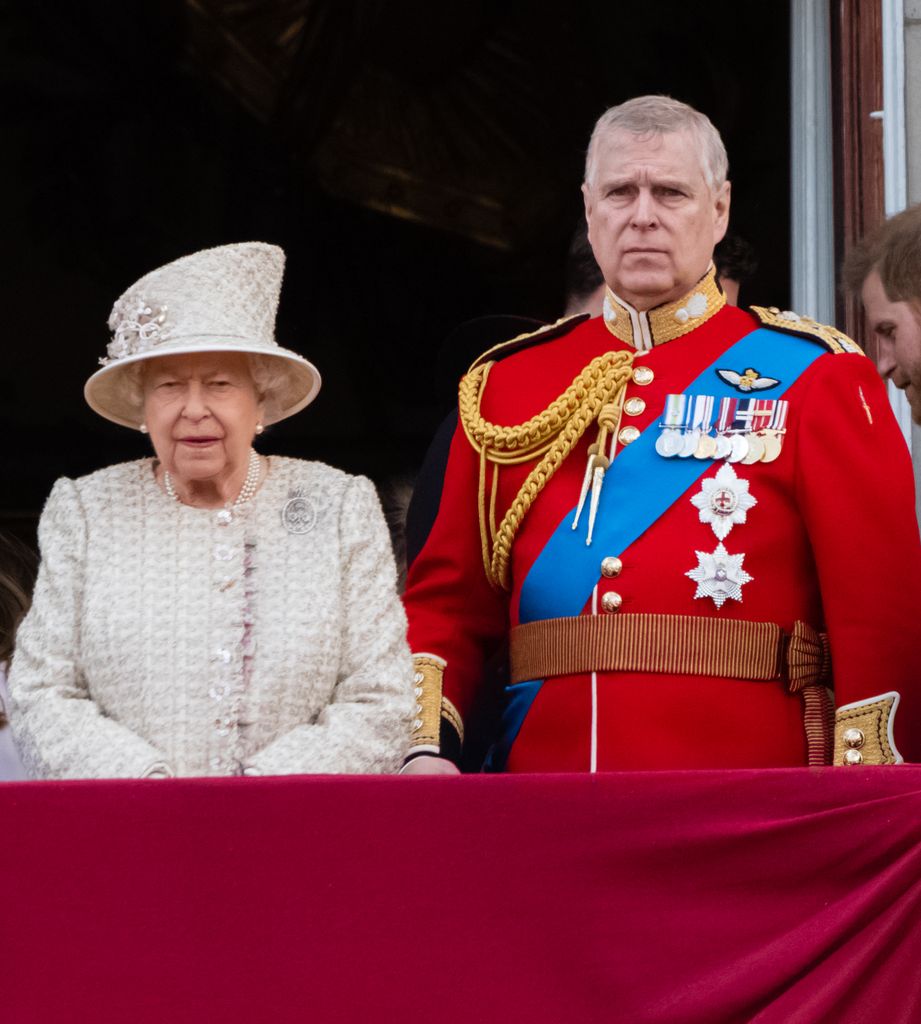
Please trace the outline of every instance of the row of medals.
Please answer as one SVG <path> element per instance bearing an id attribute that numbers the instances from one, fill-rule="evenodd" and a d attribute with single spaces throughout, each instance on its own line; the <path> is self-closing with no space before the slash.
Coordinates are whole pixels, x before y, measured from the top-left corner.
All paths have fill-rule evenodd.
<path id="1" fill-rule="evenodd" d="M 689 458 L 720 460 L 749 465 L 759 462 L 771 463 L 780 456 L 785 430 L 766 429 L 755 432 L 708 433 L 698 429 L 684 429 L 664 426 L 655 446 L 657 453 L 664 458 Z"/>

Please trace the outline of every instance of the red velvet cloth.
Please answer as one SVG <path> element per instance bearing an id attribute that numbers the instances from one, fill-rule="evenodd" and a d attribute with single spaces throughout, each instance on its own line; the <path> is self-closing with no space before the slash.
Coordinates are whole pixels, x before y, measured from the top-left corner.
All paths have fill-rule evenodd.
<path id="1" fill-rule="evenodd" d="M 6 1024 L 166 1024 L 323 1022 L 526 1022 L 530 1024 L 783 1022 L 917 1022 L 921 1013 L 921 767 L 626 773 L 598 775 L 436 778 L 301 778 L 70 783 L 11 783 L 0 786 L 0 913 L 0 1019 Z"/>

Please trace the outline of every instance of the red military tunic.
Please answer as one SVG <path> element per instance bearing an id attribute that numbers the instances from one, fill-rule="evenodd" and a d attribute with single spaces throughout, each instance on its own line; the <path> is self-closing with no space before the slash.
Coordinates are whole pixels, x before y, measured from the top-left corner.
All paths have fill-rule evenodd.
<path id="1" fill-rule="evenodd" d="M 857 705 L 849 724 L 860 726 L 837 745 L 864 751 L 870 764 L 877 739 L 886 748 L 887 720 L 893 759 L 921 760 L 921 657 L 914 630 L 921 599 L 921 559 L 910 458 L 872 363 L 861 354 L 824 349 L 785 390 L 788 414 L 781 452 L 774 461 L 732 465 L 736 491 L 754 499 L 721 540 L 703 514 L 705 481 L 714 480 L 724 461 L 702 462 L 703 474 L 622 550 L 598 550 L 594 587 L 579 611 L 582 616 L 662 615 L 778 624 L 787 635 L 799 620 L 828 635 L 835 705 Z M 780 679 L 767 682 L 694 671 L 580 671 L 546 677 L 530 690 L 532 699 L 507 739 L 507 771 L 554 771 L 794 766 L 808 763 L 803 698 Z M 520 622 L 522 585 L 558 527 L 577 503 L 595 430 L 590 427 L 536 498 L 515 533 L 506 592 L 487 580 L 478 512 L 480 457 L 460 424 L 453 440 L 437 520 L 409 574 L 406 593 L 410 644 L 417 658 L 417 750 L 452 756 L 483 676 L 484 657 Z M 709 275 L 697 287 L 698 299 L 689 296 L 647 315 L 631 310 L 609 293 L 605 316 L 558 329 L 543 343 L 501 350 L 482 393 L 481 416 L 495 424 L 521 424 L 547 407 L 591 360 L 603 353 L 636 350 L 618 424 L 615 461 L 642 430 L 658 433 L 667 395 L 681 395 L 704 371 L 724 369 L 740 378 L 740 398 L 753 379 L 770 380 L 787 337 L 774 329 L 756 367 L 725 365 L 721 356 L 762 324 L 753 314 L 724 305 Z M 706 592 L 706 558 L 720 542 L 732 557 L 739 587 L 720 603 Z M 498 518 L 511 505 L 535 461 L 501 467 L 496 498 Z M 764 311 L 760 318 L 827 344 L 834 333 L 793 316 Z M 648 483 L 615 498 L 628 508 Z M 865 701 L 875 710 L 882 698 L 884 716 L 867 719 Z"/>

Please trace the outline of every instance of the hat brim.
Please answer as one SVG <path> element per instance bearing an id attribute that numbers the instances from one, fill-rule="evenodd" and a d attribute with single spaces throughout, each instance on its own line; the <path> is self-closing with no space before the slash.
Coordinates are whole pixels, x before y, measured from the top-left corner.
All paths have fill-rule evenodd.
<path id="1" fill-rule="evenodd" d="M 143 420 L 143 411 L 126 392 L 125 371 L 131 364 L 175 355 L 232 352 L 252 354 L 277 360 L 286 373 L 286 383 L 272 392 L 272 411 L 267 413 L 264 419 L 265 426 L 278 422 L 300 411 L 313 401 L 320 389 L 321 377 L 315 366 L 298 354 L 278 346 L 269 347 L 258 343 L 216 343 L 211 339 L 190 339 L 174 344 L 164 344 L 155 349 L 132 355 L 113 361 L 97 370 L 87 381 L 84 387 L 84 397 L 91 408 L 106 419 L 133 429 L 139 429 Z"/>

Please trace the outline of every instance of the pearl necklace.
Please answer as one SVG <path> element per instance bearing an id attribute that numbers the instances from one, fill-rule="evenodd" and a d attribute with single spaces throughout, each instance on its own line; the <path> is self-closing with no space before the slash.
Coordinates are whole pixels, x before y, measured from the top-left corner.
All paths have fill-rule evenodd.
<path id="1" fill-rule="evenodd" d="M 249 459 L 247 473 L 242 487 L 235 501 L 226 503 L 224 508 L 231 511 L 237 509 L 252 498 L 257 488 L 261 469 L 261 459 L 255 449 L 251 449 Z M 169 471 L 164 471 L 163 483 L 166 494 L 172 499 L 180 503 L 182 503 L 175 489 Z"/>

